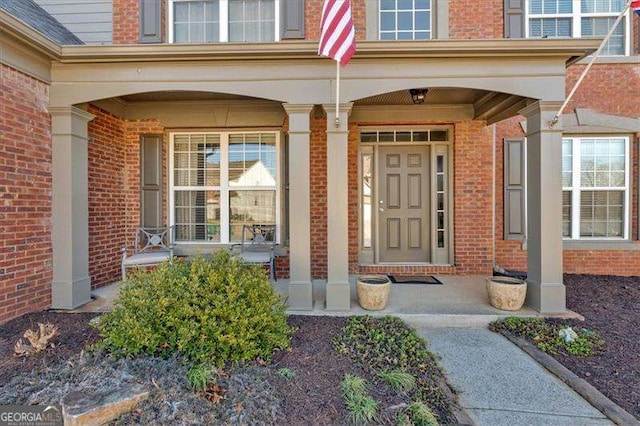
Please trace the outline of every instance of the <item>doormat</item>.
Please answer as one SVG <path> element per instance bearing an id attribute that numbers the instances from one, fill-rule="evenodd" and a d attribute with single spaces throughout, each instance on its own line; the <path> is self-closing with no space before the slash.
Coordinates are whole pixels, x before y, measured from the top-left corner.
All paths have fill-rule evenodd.
<path id="1" fill-rule="evenodd" d="M 399 284 L 442 284 L 442 282 L 433 276 L 415 276 L 393 275 L 388 275 L 388 276 L 392 283 Z"/>

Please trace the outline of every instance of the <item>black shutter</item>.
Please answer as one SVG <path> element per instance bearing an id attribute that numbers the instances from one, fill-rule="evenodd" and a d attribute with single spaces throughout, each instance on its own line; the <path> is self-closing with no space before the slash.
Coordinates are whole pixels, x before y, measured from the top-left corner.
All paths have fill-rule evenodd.
<path id="1" fill-rule="evenodd" d="M 505 38 L 526 38 L 525 29 L 525 19 L 526 15 L 525 4 L 525 0 L 504 0 L 504 34 Z"/>
<path id="2" fill-rule="evenodd" d="M 140 165 L 140 190 L 141 188 L 140 201 L 141 215 L 140 219 L 142 227 L 160 227 L 164 226 L 162 219 L 162 135 L 142 135 L 141 140 Z"/>
<path id="3" fill-rule="evenodd" d="M 140 0 L 139 5 L 139 14 L 140 18 L 139 33 L 139 43 L 158 43 L 162 42 L 161 13 L 162 1 L 158 0 Z"/>
<path id="4" fill-rule="evenodd" d="M 518 139 L 504 139 L 504 146 L 504 239 L 509 240 L 524 240 L 526 235 L 525 186 L 526 181 L 525 170 L 525 139 L 520 138 Z"/>
<path id="5" fill-rule="evenodd" d="M 281 12 L 282 32 L 281 30 L 282 39 L 304 39 L 305 35 L 304 27 L 305 15 L 304 11 L 305 9 L 305 0 L 286 0 L 280 2 L 282 10 Z"/>

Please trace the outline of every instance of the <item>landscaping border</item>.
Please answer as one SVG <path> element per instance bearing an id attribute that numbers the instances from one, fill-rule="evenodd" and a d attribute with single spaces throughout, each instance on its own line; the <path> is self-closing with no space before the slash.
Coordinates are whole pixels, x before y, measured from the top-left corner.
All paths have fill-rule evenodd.
<path id="1" fill-rule="evenodd" d="M 522 338 L 516 336 L 501 329 L 499 333 L 516 345 L 549 371 L 566 384 L 612 421 L 617 424 L 623 426 L 640 426 L 640 421 L 621 407 L 612 401 L 593 386 L 583 379 L 578 376 L 550 355 L 540 350 L 534 345 Z"/>

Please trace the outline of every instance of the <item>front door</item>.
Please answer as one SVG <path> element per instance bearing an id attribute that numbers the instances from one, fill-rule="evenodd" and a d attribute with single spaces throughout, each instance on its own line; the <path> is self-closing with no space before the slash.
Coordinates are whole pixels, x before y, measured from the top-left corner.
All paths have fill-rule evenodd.
<path id="1" fill-rule="evenodd" d="M 379 198 L 378 202 L 379 262 L 430 262 L 430 233 L 430 174 L 429 167 L 430 163 L 429 146 L 381 146 L 379 150 Z"/>

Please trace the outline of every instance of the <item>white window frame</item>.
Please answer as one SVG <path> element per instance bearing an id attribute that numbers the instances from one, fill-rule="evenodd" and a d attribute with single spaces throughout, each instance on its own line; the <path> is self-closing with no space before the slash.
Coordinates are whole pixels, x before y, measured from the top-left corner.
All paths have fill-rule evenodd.
<path id="1" fill-rule="evenodd" d="M 229 0 L 219 0 L 219 41 L 216 43 L 229 43 L 229 38 L 228 28 L 229 26 Z M 168 16 L 167 23 L 168 27 L 169 43 L 175 43 L 174 38 L 174 3 L 187 2 L 191 0 L 168 0 Z M 274 0 L 274 15 L 275 19 L 274 30 L 274 42 L 280 41 L 280 4 L 281 0 Z M 187 43 L 179 43 L 183 45 Z"/>
<path id="2" fill-rule="evenodd" d="M 382 39 L 382 24 L 381 20 L 383 11 L 380 4 L 381 0 L 375 0 L 377 3 L 378 12 L 377 13 L 377 40 L 384 41 L 428 41 L 434 39 L 434 15 L 435 9 L 434 4 L 436 0 L 430 0 L 430 7 L 429 11 L 430 15 L 429 38 L 427 39 L 415 39 L 415 32 L 424 32 L 424 30 L 415 30 L 415 20 L 414 23 L 414 27 L 411 31 L 413 38 L 410 40 L 398 39 L 397 37 L 399 32 L 409 32 L 407 31 L 399 31 L 398 28 L 397 15 L 398 11 L 397 7 L 395 10 L 396 14 L 396 24 L 394 33 L 396 37 L 395 39 Z M 416 10 L 415 8 L 412 10 L 415 15 Z M 384 31 L 384 33 L 392 33 L 389 31 Z M 424 11 L 424 9 L 418 9 L 418 11 Z M 365 0 L 370 1 L 372 0 Z"/>
<path id="3" fill-rule="evenodd" d="M 281 207 L 281 132 L 277 130 L 253 129 L 247 129 L 243 131 L 203 131 L 169 132 L 169 147 L 168 188 L 169 198 L 168 208 L 170 226 L 175 226 L 175 207 L 174 162 L 174 140 L 176 135 L 220 135 L 220 187 L 206 186 L 179 186 L 179 190 L 198 191 L 220 191 L 220 242 L 216 242 L 197 240 L 189 240 L 173 241 L 178 245 L 211 245 L 218 246 L 236 243 L 236 241 L 230 241 L 229 234 L 229 191 L 251 191 L 256 190 L 275 191 L 276 202 L 275 206 L 276 238 L 276 243 L 280 243 Z M 229 170 L 229 136 L 233 134 L 247 134 L 250 133 L 271 133 L 275 134 L 276 164 L 276 181 L 275 188 L 269 187 L 230 187 L 228 182 Z"/>
<path id="4" fill-rule="evenodd" d="M 525 23 L 525 33 L 527 38 L 530 38 L 530 19 L 549 18 L 572 18 L 572 38 L 582 38 L 581 31 L 581 18 L 617 18 L 620 12 L 606 13 L 582 13 L 581 8 L 581 0 L 572 0 L 572 13 L 542 14 L 529 14 L 531 0 L 525 0 L 525 12 L 526 16 Z M 620 55 L 607 55 L 601 54 L 601 56 L 629 56 L 631 49 L 631 41 L 632 37 L 631 28 L 631 11 L 628 10 L 620 24 L 624 23 L 625 27 L 624 33 L 625 41 L 624 54 Z"/>
<path id="5" fill-rule="evenodd" d="M 631 205 L 632 201 L 630 184 L 631 178 L 630 138 L 627 136 L 613 135 L 591 136 L 572 136 L 566 135 L 563 140 L 572 140 L 572 186 L 562 186 L 562 191 L 571 191 L 571 236 L 562 238 L 567 241 L 593 241 L 597 240 L 612 241 L 616 241 L 629 240 L 631 232 Z M 580 182 L 581 176 L 581 157 L 580 148 L 582 141 L 591 140 L 596 139 L 623 139 L 625 142 L 625 170 L 624 201 L 625 205 L 623 211 L 623 237 L 584 237 L 580 236 L 580 216 L 581 194 L 582 190 L 589 191 L 620 191 L 621 187 L 582 187 Z"/>

